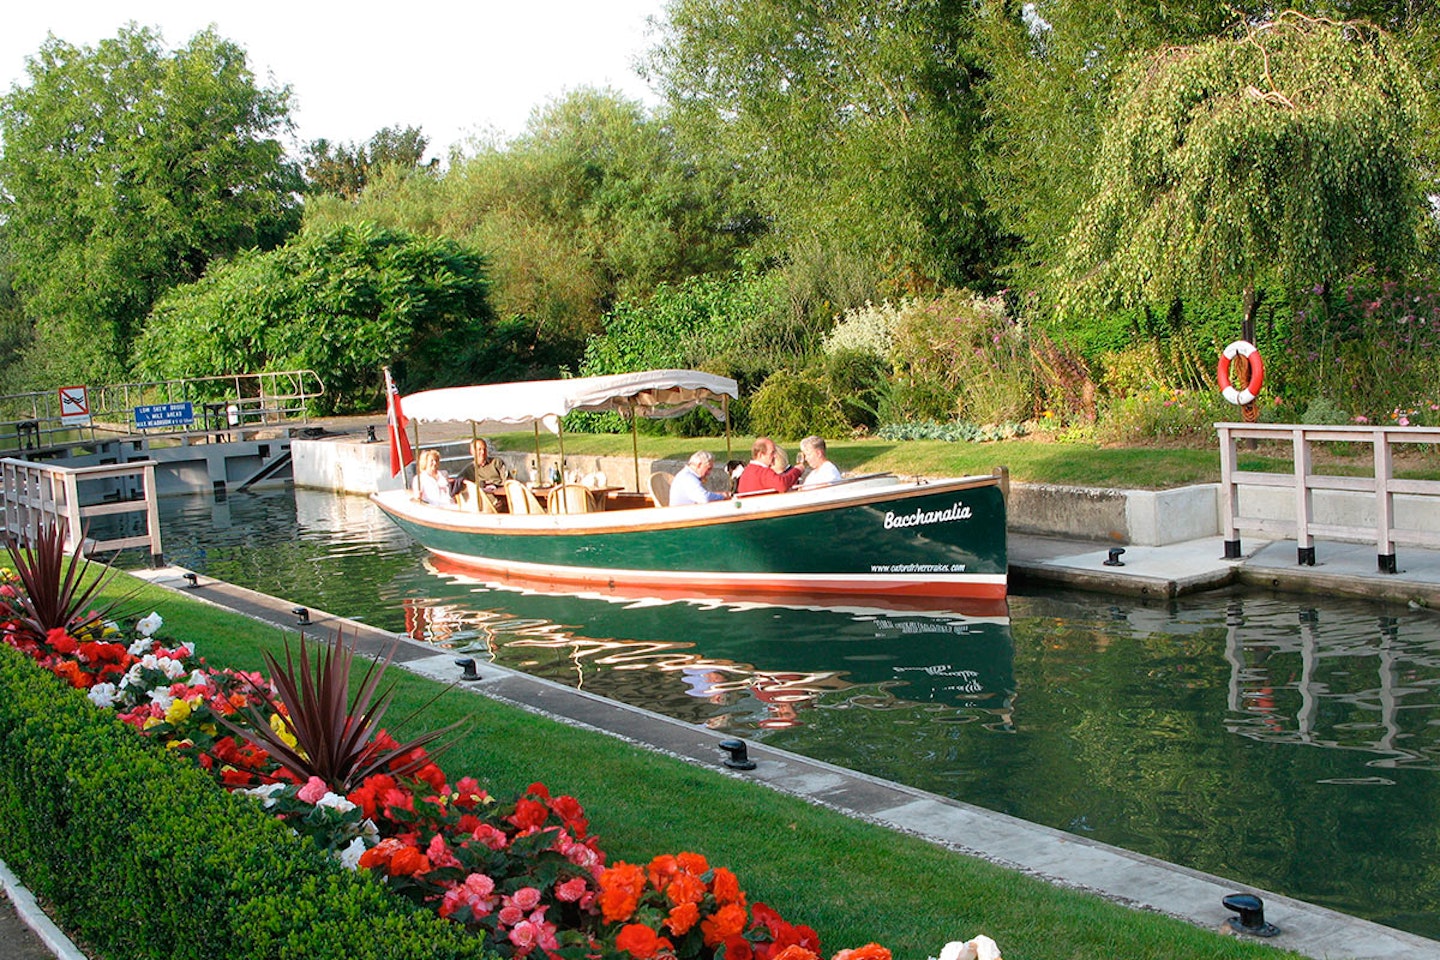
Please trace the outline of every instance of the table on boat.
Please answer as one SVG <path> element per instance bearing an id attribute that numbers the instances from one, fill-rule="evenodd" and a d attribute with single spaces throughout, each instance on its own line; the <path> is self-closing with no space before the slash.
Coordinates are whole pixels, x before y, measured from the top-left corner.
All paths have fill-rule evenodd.
<path id="1" fill-rule="evenodd" d="M 606 505 L 618 495 L 624 493 L 625 488 L 618 486 L 587 487 L 586 488 L 599 499 L 601 503 Z M 545 509 L 549 509 L 549 500 L 551 493 L 559 488 L 554 485 L 548 485 L 528 486 L 531 492 Z M 503 488 L 491 489 L 487 487 L 486 491 L 492 496 L 503 511 L 508 512 L 509 508 L 507 497 Z"/>

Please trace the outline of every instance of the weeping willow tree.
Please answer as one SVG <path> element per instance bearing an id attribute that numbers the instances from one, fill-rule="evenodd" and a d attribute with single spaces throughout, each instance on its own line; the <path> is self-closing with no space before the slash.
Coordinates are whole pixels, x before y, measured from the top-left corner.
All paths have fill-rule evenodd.
<path id="1" fill-rule="evenodd" d="M 1383 277 L 1397 275 L 1412 263 L 1426 203 L 1415 160 L 1415 140 L 1422 89 L 1398 47 L 1385 33 L 1367 24 L 1330 22 L 1290 13 L 1226 39 L 1160 51 L 1129 69 L 1120 81 L 1116 112 L 1105 130 L 1092 174 L 1092 195 L 1078 214 L 1063 246 L 1058 301 L 1070 317 L 1089 310 L 1167 303 L 1177 298 L 1236 296 L 1252 319 L 1258 294 L 1271 284 L 1297 291 L 1332 282 L 1368 267 Z"/>

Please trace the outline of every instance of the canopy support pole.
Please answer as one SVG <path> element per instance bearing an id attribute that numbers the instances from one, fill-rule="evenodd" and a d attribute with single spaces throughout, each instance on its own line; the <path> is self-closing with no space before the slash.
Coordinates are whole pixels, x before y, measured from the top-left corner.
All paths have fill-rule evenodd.
<path id="1" fill-rule="evenodd" d="M 565 476 L 565 459 L 563 441 L 563 422 L 558 423 L 557 436 L 559 454 L 559 463 L 558 470 L 561 484 L 568 482 Z"/>
<path id="2" fill-rule="evenodd" d="M 640 483 L 640 477 L 638 451 L 638 415 L 635 406 L 632 400 L 630 407 L 632 430 L 632 447 L 634 467 L 635 487 L 637 493 L 644 493 Z"/>
<path id="3" fill-rule="evenodd" d="M 472 439 L 470 448 L 472 456 L 472 464 L 474 464 L 474 475 L 478 478 L 479 465 L 475 448 L 475 443 L 478 438 L 478 429 L 475 421 L 471 419 L 470 423 L 472 434 Z"/>
<path id="4" fill-rule="evenodd" d="M 732 453 L 732 448 L 731 425 L 728 410 L 728 404 L 729 398 L 728 394 L 722 394 L 722 410 L 725 427 L 726 447 L 726 456 L 727 462 L 733 458 Z"/>
<path id="5" fill-rule="evenodd" d="M 532 484 L 538 484 L 542 482 L 541 477 L 542 470 L 541 465 L 541 456 L 539 434 L 539 420 L 531 421 L 534 433 L 535 450 L 536 454 L 534 475 L 531 477 Z"/>

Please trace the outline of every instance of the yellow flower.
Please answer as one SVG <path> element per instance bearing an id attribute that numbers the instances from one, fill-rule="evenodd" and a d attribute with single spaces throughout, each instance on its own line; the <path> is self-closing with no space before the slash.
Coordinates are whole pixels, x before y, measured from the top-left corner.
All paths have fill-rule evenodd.
<path id="1" fill-rule="evenodd" d="M 297 741 L 290 729 L 286 720 L 277 713 L 271 715 L 269 723 L 270 727 L 286 744 L 292 748 L 296 746 Z"/>
<path id="2" fill-rule="evenodd" d="M 216 724 L 212 723 L 201 724 L 201 731 L 207 735 L 214 736 L 218 733 L 218 728 Z"/>
<path id="3" fill-rule="evenodd" d="M 167 749 L 175 749 L 183 747 L 189 747 L 193 746 L 193 741 L 187 738 L 182 740 L 171 740 L 166 743 Z"/>
<path id="4" fill-rule="evenodd" d="M 148 730 L 166 721 L 161 718 L 152 716 L 146 719 L 142 725 L 142 730 Z"/>
<path id="5" fill-rule="evenodd" d="M 181 723 L 191 715 L 192 707 L 188 701 L 183 699 L 175 699 L 166 710 L 165 721 L 173 725 Z"/>

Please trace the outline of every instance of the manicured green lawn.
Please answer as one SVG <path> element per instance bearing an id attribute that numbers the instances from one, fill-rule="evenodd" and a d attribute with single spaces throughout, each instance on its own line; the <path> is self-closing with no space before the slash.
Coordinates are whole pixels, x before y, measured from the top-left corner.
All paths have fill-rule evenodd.
<path id="1" fill-rule="evenodd" d="M 898 960 L 935 956 L 947 941 L 985 933 L 997 939 L 1009 960 L 1075 960 L 1095 958 L 1233 958 L 1293 956 L 1057 887 L 770 790 L 630 745 L 614 738 L 560 724 L 459 689 L 449 689 L 419 717 L 393 728 L 403 737 L 468 716 L 472 723 L 460 743 L 440 760 L 452 779 L 474 774 L 496 795 L 508 797 L 536 779 L 581 800 L 612 861 L 644 862 L 662 852 L 694 851 L 735 870 L 752 901 L 768 902 L 789 919 L 816 927 L 826 953 L 876 940 L 890 947 Z M 166 621 L 162 635 L 193 642 L 211 665 L 260 668 L 260 651 L 281 647 L 276 629 L 159 588 L 144 586 L 126 608 L 159 611 Z M 395 669 L 399 694 L 390 719 L 402 719 L 431 699 L 438 685 Z M 111 590 L 125 593 L 132 585 L 122 581 Z"/>

